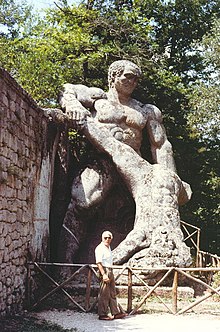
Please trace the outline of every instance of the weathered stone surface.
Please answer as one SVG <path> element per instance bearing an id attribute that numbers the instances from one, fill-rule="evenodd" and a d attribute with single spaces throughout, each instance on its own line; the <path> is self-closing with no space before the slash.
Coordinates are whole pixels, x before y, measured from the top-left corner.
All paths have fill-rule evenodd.
<path id="1" fill-rule="evenodd" d="M 73 126 L 82 131 L 99 152 L 106 154 L 111 158 L 107 162 L 108 167 L 102 165 L 104 159 L 102 157 L 95 163 L 91 164 L 80 171 L 78 176 L 74 179 L 72 189 L 72 198 L 67 211 L 61 235 L 61 245 L 60 249 L 63 253 L 63 260 L 69 262 L 73 260 L 83 238 L 83 229 L 86 219 L 97 205 L 103 202 L 113 184 L 114 173 L 111 160 L 134 199 L 136 207 L 136 214 L 133 228 L 113 252 L 115 263 L 120 264 L 128 261 L 135 265 L 166 266 L 187 266 L 191 263 L 190 250 L 185 245 L 180 228 L 180 219 L 178 206 L 187 202 L 191 195 L 191 190 L 189 185 L 181 181 L 177 174 L 173 157 L 172 147 L 166 136 L 160 110 L 154 105 L 145 105 L 131 98 L 131 94 L 136 86 L 141 69 L 129 61 L 118 61 L 111 65 L 109 71 L 109 91 L 105 99 L 92 95 L 96 100 L 88 112 L 86 99 L 91 100 L 90 92 L 86 88 L 81 91 L 86 93 L 78 99 L 77 92 L 74 92 L 75 85 L 67 85 L 60 96 L 60 103 L 66 113 L 72 120 Z M 145 127 L 148 133 L 154 165 L 141 158 L 140 153 L 142 138 L 142 131 Z"/>
<path id="2" fill-rule="evenodd" d="M 106 149 L 104 150 L 112 156 L 113 161 L 133 196 L 136 204 L 136 216 L 134 224 L 134 228 L 113 252 L 114 261 L 117 265 L 126 262 L 129 258 L 131 264 L 137 266 L 188 266 L 191 262 L 190 249 L 185 245 L 180 227 L 180 218 L 178 210 L 178 198 L 185 189 L 177 174 L 161 165 L 151 165 L 140 157 L 133 149 L 126 145 L 107 135 L 107 130 L 92 120 L 88 120 L 86 128 L 84 131 L 97 146 Z"/>
<path id="3" fill-rule="evenodd" d="M 52 172 L 50 171 L 54 166 L 54 159 L 56 147 L 53 141 L 48 139 L 48 135 L 52 135 L 50 129 L 48 129 L 49 119 L 47 115 L 15 81 L 6 71 L 0 69 L 0 106 L 1 110 L 0 133 L 0 199 L 1 203 L 0 240 L 0 262 L 1 266 L 0 275 L 0 316 L 22 309 L 25 298 L 24 294 L 25 290 L 27 260 L 28 248 L 32 249 L 33 259 L 42 257 L 46 259 L 48 252 L 48 243 L 49 213 L 52 182 Z M 41 190 L 43 184 L 43 196 L 46 201 L 37 207 L 43 211 L 47 210 L 47 218 L 42 222 L 47 230 L 46 234 L 40 234 L 43 232 L 35 226 L 34 211 L 36 199 L 36 193 Z M 42 184 L 40 174 L 47 174 L 49 180 Z M 59 131 L 54 126 L 55 136 Z M 34 243 L 34 248 L 30 248 L 30 243 Z M 51 157 L 46 159 L 46 155 Z"/>
<path id="4" fill-rule="evenodd" d="M 0 278 L 0 317 L 22 309 L 24 303 L 27 259 L 45 260 L 48 256 L 49 224 L 50 207 L 54 182 L 54 162 L 61 129 L 63 131 L 57 157 L 60 163 L 60 172 L 65 178 L 64 186 L 68 186 L 68 156 L 66 146 L 68 124 L 85 132 L 97 151 L 84 169 L 79 170 L 73 181 L 72 196 L 66 215 L 61 235 L 64 260 L 72 262 L 85 236 L 85 227 L 92 216 L 96 217 L 103 212 L 104 218 L 101 228 L 106 226 L 106 220 L 110 219 L 117 220 L 120 232 L 114 236 L 118 241 L 120 250 L 116 248 L 115 255 L 120 263 L 131 258 L 130 263 L 138 265 L 148 263 L 153 264 L 188 264 L 189 253 L 182 241 L 182 237 L 179 227 L 178 204 L 182 204 L 188 200 L 187 185 L 182 182 L 176 174 L 172 153 L 172 148 L 166 136 L 160 111 L 154 105 L 145 105 L 129 97 L 136 85 L 140 70 L 134 64 L 125 63 L 111 67 L 109 74 L 109 91 L 106 95 L 101 89 L 67 85 L 61 95 L 61 103 L 67 114 L 57 110 L 41 110 L 27 93 L 4 70 L 0 70 L 0 103 L 2 116 L 0 126 L 0 143 L 2 148 L 0 154 L 0 166 L 1 170 L 0 181 L 0 197 L 2 205 L 0 228 L 0 261 L 1 265 Z M 143 128 L 147 128 L 154 162 L 161 165 L 161 169 L 151 165 L 140 157 Z M 65 192 L 66 197 L 59 197 L 60 208 L 58 220 L 62 220 L 67 205 L 66 190 L 62 189 L 61 194 Z M 136 206 L 136 215 L 133 230 L 129 221 L 134 211 L 134 202 Z M 120 212 L 128 222 L 120 225 Z M 108 207 L 108 213 L 99 208 L 104 202 Z M 134 238 L 127 247 L 126 242 L 130 237 Z M 93 260 L 93 251 L 86 254 Z M 51 223 L 51 228 L 62 226 Z M 117 251 L 124 254 L 118 258 Z M 123 241 L 125 231 L 128 237 Z M 126 204 L 120 199 L 125 198 Z M 163 252 L 158 251 L 162 246 Z"/>

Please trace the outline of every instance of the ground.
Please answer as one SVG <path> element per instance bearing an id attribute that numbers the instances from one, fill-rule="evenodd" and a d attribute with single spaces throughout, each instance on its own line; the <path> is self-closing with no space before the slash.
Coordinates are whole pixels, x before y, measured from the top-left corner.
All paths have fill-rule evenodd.
<path id="1" fill-rule="evenodd" d="M 22 316 L 17 316 L 0 321 L 0 332 L 65 332 L 69 331 L 82 332 L 127 332 L 131 331 L 140 332 L 191 332 L 195 331 L 204 332 L 220 332 L 220 302 L 209 301 L 209 303 L 205 302 L 193 308 L 187 313 L 179 315 L 175 315 L 168 313 L 166 308 L 162 304 L 155 302 L 148 302 L 143 310 L 134 315 L 129 316 L 123 319 L 110 321 L 99 321 L 96 312 L 90 313 L 85 313 L 76 311 L 72 309 L 65 310 L 60 308 L 51 310 L 47 309 L 27 313 Z M 37 324 L 38 328 L 34 328 Z"/>
<path id="2" fill-rule="evenodd" d="M 141 332 L 187 332 L 195 331 L 204 332 L 210 331 L 213 332 L 220 332 L 220 315 L 202 314 L 193 313 L 176 316 L 166 313 L 154 314 L 137 314 L 133 316 L 129 316 L 123 319 L 110 321 L 99 321 L 95 313 L 81 313 L 70 310 L 61 311 L 56 309 L 57 310 L 47 310 L 32 314 L 25 317 L 26 322 L 36 320 L 39 322 L 39 328 L 35 329 L 29 325 L 23 325 L 24 318 L 7 320 L 8 324 L 1 326 L 3 322 L 0 322 L 1 332 L 24 332 L 29 331 L 46 332 L 50 331 L 59 332 L 69 331 L 84 332 L 126 332 L 130 331 Z M 56 324 L 56 326 L 50 325 L 51 323 Z"/>
<path id="3" fill-rule="evenodd" d="M 165 313 L 161 314 L 137 314 L 133 316 L 129 316 L 123 319 L 110 321 L 99 321 L 96 314 L 92 313 L 83 313 L 67 311 L 62 312 L 56 311 L 47 311 L 36 314 L 38 318 L 43 318 L 54 323 L 58 324 L 67 329 L 73 328 L 77 328 L 77 331 L 82 332 L 126 332 L 130 331 L 141 332 L 161 332 L 159 331 L 168 332 L 189 332 L 193 331 L 206 332 L 208 330 L 212 332 L 220 332 L 220 315 L 194 314 L 190 314 L 178 316 L 173 316 L 175 315 Z"/>

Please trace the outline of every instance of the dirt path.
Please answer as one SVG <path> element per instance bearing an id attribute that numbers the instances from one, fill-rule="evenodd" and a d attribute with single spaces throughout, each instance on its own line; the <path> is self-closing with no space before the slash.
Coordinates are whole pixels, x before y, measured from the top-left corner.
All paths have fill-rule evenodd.
<path id="1" fill-rule="evenodd" d="M 80 332 L 127 332 L 131 331 L 140 332 L 191 332 L 195 331 L 204 332 L 220 332 L 220 313 L 214 315 L 210 314 L 197 314 L 193 313 L 177 316 L 165 313 L 159 314 L 138 314 L 133 316 L 129 316 L 123 319 L 110 321 L 101 321 L 97 319 L 97 315 L 92 313 L 81 313 L 70 310 L 61 311 L 57 310 L 48 310 L 32 314 L 35 315 L 33 316 L 59 325 L 67 329 L 76 328 Z"/>

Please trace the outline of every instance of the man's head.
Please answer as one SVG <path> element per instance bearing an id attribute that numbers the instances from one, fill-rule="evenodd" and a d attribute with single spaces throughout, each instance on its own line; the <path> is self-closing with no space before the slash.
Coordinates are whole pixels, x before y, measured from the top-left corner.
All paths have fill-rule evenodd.
<path id="1" fill-rule="evenodd" d="M 141 70 L 137 65 L 132 62 L 128 60 L 119 60 L 112 63 L 109 68 L 108 74 L 108 78 L 109 88 L 110 88 L 114 85 L 115 77 L 120 76 L 125 70 L 129 75 L 129 73 L 134 75 L 138 78 L 142 75 Z"/>
<path id="2" fill-rule="evenodd" d="M 102 234 L 102 242 L 107 246 L 109 246 L 112 240 L 113 236 L 111 232 L 109 231 L 104 231 Z"/>

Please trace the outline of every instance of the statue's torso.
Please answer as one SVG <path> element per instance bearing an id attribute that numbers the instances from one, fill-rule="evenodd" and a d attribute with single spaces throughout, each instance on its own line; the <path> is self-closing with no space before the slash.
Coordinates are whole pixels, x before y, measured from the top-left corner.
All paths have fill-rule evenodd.
<path id="1" fill-rule="evenodd" d="M 108 100 L 101 99 L 95 102 L 95 108 L 94 119 L 104 124 L 107 129 L 109 129 L 110 134 L 118 140 L 132 147 L 137 151 L 139 151 L 141 146 L 142 136 L 142 130 L 146 125 L 148 117 L 148 113 L 147 109 L 144 105 L 137 101 L 133 99 L 130 101 L 129 105 L 125 105 L 117 103 L 113 103 Z"/>

